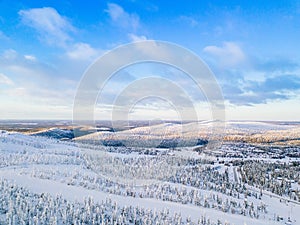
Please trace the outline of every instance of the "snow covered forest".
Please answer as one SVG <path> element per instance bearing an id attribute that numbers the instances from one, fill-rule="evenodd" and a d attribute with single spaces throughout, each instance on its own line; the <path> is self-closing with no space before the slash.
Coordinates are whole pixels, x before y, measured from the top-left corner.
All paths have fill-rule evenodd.
<path id="1" fill-rule="evenodd" d="M 296 146 L 280 147 L 260 146 L 232 141 L 224 143 L 221 150 L 206 151 L 201 148 L 147 148 L 115 146 L 100 146 L 69 141 L 62 141 L 56 138 L 35 135 L 31 136 L 18 133 L 2 131 L 0 137 L 0 224 L 224 224 L 299 224 L 300 218 L 295 212 L 300 209 L 300 159 L 289 153 L 300 150 Z"/>

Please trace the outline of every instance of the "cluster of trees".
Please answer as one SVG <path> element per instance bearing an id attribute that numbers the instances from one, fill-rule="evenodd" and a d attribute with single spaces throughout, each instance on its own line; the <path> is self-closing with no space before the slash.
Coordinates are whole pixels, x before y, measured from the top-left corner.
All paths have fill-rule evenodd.
<path id="1" fill-rule="evenodd" d="M 79 165 L 83 163 L 83 159 L 81 156 L 79 149 L 74 148 L 74 143 L 68 142 L 64 142 L 62 146 L 55 146 L 58 142 L 57 140 L 40 137 L 30 137 L 16 133 L 16 134 L 5 133 L 4 135 L 0 136 L 0 149 L 4 154 L 0 154 L 0 168 L 3 167 L 23 165 L 34 164 L 72 164 Z M 1 148 L 1 144 L 7 147 L 5 148 Z"/>
<path id="2" fill-rule="evenodd" d="M 35 148 L 44 149 L 47 147 L 47 144 L 43 142 L 41 142 L 41 139 L 30 137 L 16 133 L 17 134 L 6 133 L 0 136 L 0 141 L 3 143 L 10 143 L 15 145 L 30 146 Z"/>
<path id="3" fill-rule="evenodd" d="M 185 168 L 178 172 L 167 180 L 169 182 L 159 182 L 150 185 L 136 186 L 117 183 L 116 182 L 98 175 L 89 173 L 84 170 L 72 171 L 65 171 L 42 168 L 33 171 L 32 176 L 43 179 L 57 179 L 64 180 L 68 185 L 81 186 L 89 189 L 100 190 L 108 193 L 125 196 L 129 196 L 137 198 L 151 198 L 184 204 L 190 204 L 218 210 L 228 213 L 239 214 L 256 218 L 266 213 L 266 206 L 263 204 L 255 204 L 249 200 L 246 205 L 244 199 L 251 195 L 258 198 L 257 192 L 253 192 L 246 189 L 245 185 L 230 182 L 228 178 L 228 170 L 223 175 L 218 171 L 213 169 L 209 166 L 197 169 L 197 165 L 189 168 Z M 183 185 L 176 185 L 178 184 L 185 184 Z"/>
<path id="4" fill-rule="evenodd" d="M 41 152 L 40 154 L 27 154 L 25 151 L 24 153 L 10 154 L 12 153 L 0 154 L 0 168 L 2 167 L 15 166 L 21 165 L 36 164 L 42 164 L 46 165 L 53 164 L 60 164 L 75 165 L 79 165 L 83 162 L 81 158 L 72 156 L 73 155 L 61 155 L 49 154 Z"/>
<path id="5" fill-rule="evenodd" d="M 187 224 L 212 225 L 223 224 L 218 220 L 214 222 L 204 216 L 195 223 L 189 218 L 182 218 L 180 214 L 171 215 L 168 210 L 158 211 L 149 210 L 139 207 L 121 207 L 109 199 L 101 203 L 94 203 L 93 198 L 87 198 L 83 203 L 67 201 L 60 196 L 54 197 L 48 194 L 34 194 L 23 188 L 15 185 L 5 180 L 0 180 L 0 223 L 11 225 L 27 224 L 32 225 L 41 225 L 46 224 L 60 225 L 67 224 L 97 224 L 101 225 L 108 224 L 154 224 L 171 224 L 178 225 Z M 5 214 L 5 218 L 1 216 Z M 229 225 L 229 223 L 224 224 Z"/>
<path id="6" fill-rule="evenodd" d="M 259 188 L 263 190 L 267 190 L 278 195 L 283 196 L 289 197 L 291 199 L 295 200 L 300 201 L 300 195 L 299 190 L 295 190 L 291 188 L 291 183 L 300 183 L 300 170 L 299 163 L 289 164 L 285 163 L 279 164 L 281 163 L 271 163 L 263 162 L 256 160 L 249 161 L 245 161 L 240 171 L 242 177 L 242 181 L 248 184 Z"/>
<path id="7" fill-rule="evenodd" d="M 294 141 L 299 141 L 300 135 L 300 129 L 298 128 L 293 128 L 295 129 L 280 130 L 282 129 L 277 130 L 259 131 L 248 130 L 240 131 L 235 131 L 231 130 L 227 131 L 228 134 L 224 137 L 224 141 L 238 142 L 257 143 L 274 143 L 285 144 L 285 142 L 291 141 L 296 140 Z"/>

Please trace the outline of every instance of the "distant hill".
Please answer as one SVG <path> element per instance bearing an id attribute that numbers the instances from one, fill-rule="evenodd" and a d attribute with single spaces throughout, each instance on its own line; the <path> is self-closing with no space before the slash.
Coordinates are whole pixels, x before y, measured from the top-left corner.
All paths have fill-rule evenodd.
<path id="1" fill-rule="evenodd" d="M 46 129 L 29 134 L 32 136 L 42 136 L 51 138 L 60 139 L 72 139 L 74 138 L 74 134 L 72 129 L 68 129 L 54 128 L 49 128 L 51 129 Z"/>
<path id="2" fill-rule="evenodd" d="M 102 144 L 108 146 L 146 146 L 152 146 L 168 148 L 187 145 L 205 145 L 210 140 L 220 140 L 234 142 L 243 142 L 257 144 L 270 144 L 270 143 L 278 145 L 300 145 L 300 124 L 298 123 L 267 122 L 241 121 L 228 121 L 225 128 L 211 121 L 203 121 L 201 122 L 194 122 L 182 124 L 169 122 L 150 126 L 143 126 L 121 131 L 112 132 L 100 131 L 74 138 L 77 141 L 96 144 Z"/>

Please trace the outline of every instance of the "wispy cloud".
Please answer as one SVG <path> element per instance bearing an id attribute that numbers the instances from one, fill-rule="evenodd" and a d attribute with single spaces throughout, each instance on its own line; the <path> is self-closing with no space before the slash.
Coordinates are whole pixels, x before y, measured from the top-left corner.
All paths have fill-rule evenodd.
<path id="1" fill-rule="evenodd" d="M 100 54 L 100 52 L 104 52 L 102 51 L 98 51 L 90 46 L 89 44 L 85 43 L 77 43 L 70 47 L 71 48 L 67 51 L 67 55 L 70 59 L 79 60 L 90 60 L 94 58 L 96 56 Z"/>
<path id="2" fill-rule="evenodd" d="M 56 9 L 49 7 L 45 7 L 43 8 L 34 8 L 26 10 L 20 10 L 19 14 L 23 23 L 28 26 L 31 27 L 37 31 L 41 40 L 42 41 L 52 46 L 60 47 L 65 50 L 67 55 L 69 59 L 76 60 L 84 60 L 84 61 L 93 59 L 95 56 L 100 55 L 103 51 L 99 51 L 91 46 L 90 44 L 82 42 L 78 42 L 72 38 L 72 34 L 78 30 L 77 28 L 73 26 L 68 18 L 58 13 Z M 24 58 L 28 60 L 34 61 L 34 58 L 29 55 L 25 55 Z"/>
<path id="3" fill-rule="evenodd" d="M 26 54 L 24 55 L 19 53 L 13 49 L 8 49 L 0 53 L 0 67 L 2 71 L 6 71 L 15 76 L 22 77 L 28 77 L 35 78 L 43 76 L 43 75 L 46 70 L 48 72 L 52 69 L 46 64 L 38 61 L 38 60 L 35 56 L 30 54 Z"/>
<path id="4" fill-rule="evenodd" d="M 215 60 L 218 65 L 225 67 L 232 67 L 240 65 L 240 64 L 245 62 L 246 58 L 245 54 L 241 48 L 237 43 L 231 42 L 224 42 L 222 46 L 221 47 L 215 46 L 208 46 L 203 49 L 204 52 L 212 56 Z"/>
<path id="5" fill-rule="evenodd" d="M 259 58 L 253 59 L 253 63 L 256 69 L 260 71 L 271 73 L 277 72 L 281 73 L 286 72 L 290 72 L 295 70 L 299 68 L 299 64 L 296 62 L 287 58 L 282 58 L 275 57 L 277 58 L 261 59 L 257 59 Z"/>
<path id="6" fill-rule="evenodd" d="M 0 54 L 0 64 L 1 72 L 9 75 L 9 79 L 14 81 L 14 88 L 18 88 L 23 87 L 30 89 L 39 89 L 37 88 L 46 89 L 56 89 L 66 78 L 61 76 L 60 71 L 53 67 L 38 60 L 35 56 L 31 55 L 23 55 L 15 51 L 16 50 L 9 49 Z M 40 95 L 36 95 L 36 97 L 40 97 Z M 2 81 L 4 79 L 2 76 Z"/>
<path id="7" fill-rule="evenodd" d="M 9 39 L 0 29 L 0 40 L 9 40 Z"/>
<path id="8" fill-rule="evenodd" d="M 24 24 L 33 28 L 39 33 L 41 39 L 47 43 L 52 45 L 65 46 L 67 41 L 71 39 L 69 32 L 72 32 L 76 30 L 73 26 L 68 20 L 68 19 L 60 15 L 54 8 L 48 7 L 44 7 L 42 8 L 36 8 L 25 10 L 19 10 L 19 14 Z"/>
<path id="9" fill-rule="evenodd" d="M 120 5 L 113 3 L 109 3 L 108 6 L 109 7 L 105 10 L 109 15 L 114 25 L 124 28 L 130 29 L 134 31 L 140 26 L 140 20 L 138 15 L 133 13 L 129 13 L 124 10 Z"/>
<path id="10" fill-rule="evenodd" d="M 4 60 L 13 60 L 17 58 L 17 52 L 13 49 L 8 49 L 6 50 L 2 53 L 1 58 Z"/>
<path id="11" fill-rule="evenodd" d="M 131 33 L 129 34 L 128 35 L 129 39 L 134 42 L 143 41 L 147 40 L 147 37 L 142 35 L 140 36 L 136 35 L 132 33 Z"/>
<path id="12" fill-rule="evenodd" d="M 283 75 L 281 76 L 280 76 L 269 78 L 262 82 L 251 83 L 250 87 L 253 91 L 257 93 L 262 92 L 281 93 L 285 91 L 290 91 L 299 90 L 300 88 L 300 77 L 299 77 L 295 75 Z"/>
<path id="13" fill-rule="evenodd" d="M 31 55 L 24 55 L 24 58 L 27 60 L 32 61 L 36 61 L 37 60 L 35 56 Z"/>
<path id="14" fill-rule="evenodd" d="M 13 85 L 14 84 L 12 80 L 7 77 L 7 76 L 2 73 L 0 73 L 0 84 L 11 85 Z"/>
<path id="15" fill-rule="evenodd" d="M 210 62 L 222 88 L 225 99 L 233 105 L 243 105 L 252 106 L 258 104 L 266 104 L 272 101 L 282 101 L 295 98 L 300 89 L 299 65 L 294 61 L 287 58 L 277 57 L 266 58 L 247 55 L 239 45 L 233 42 L 224 42 L 222 46 L 208 46 L 204 48 L 204 52 L 210 56 Z"/>
<path id="16" fill-rule="evenodd" d="M 264 104 L 274 100 L 283 100 L 292 99 L 299 93 L 300 89 L 300 77 L 295 75 L 280 75 L 282 76 L 271 77 L 266 79 L 262 81 L 249 81 L 245 80 L 241 81 L 239 85 L 238 82 L 228 83 L 223 86 L 223 92 L 227 100 L 231 103 L 237 105 L 245 105 Z"/>

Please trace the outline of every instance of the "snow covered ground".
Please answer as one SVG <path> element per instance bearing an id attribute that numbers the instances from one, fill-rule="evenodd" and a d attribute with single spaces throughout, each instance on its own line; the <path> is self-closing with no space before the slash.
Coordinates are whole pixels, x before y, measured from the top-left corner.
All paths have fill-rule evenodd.
<path id="1" fill-rule="evenodd" d="M 290 216 L 292 224 L 300 224 L 300 203 L 296 200 L 290 199 L 286 196 L 279 196 L 273 193 L 242 183 L 242 178 L 237 166 L 218 163 L 210 164 L 215 158 L 196 154 L 188 149 L 180 151 L 174 150 L 171 155 L 179 157 L 190 157 L 194 160 L 201 160 L 201 165 L 198 170 L 194 170 L 193 161 L 188 165 L 184 165 L 171 176 L 164 176 L 162 180 L 158 180 L 152 184 L 139 186 L 120 184 L 101 176 L 101 172 L 89 167 L 86 161 L 86 155 L 95 150 L 89 149 L 88 145 L 77 147 L 76 143 L 61 141 L 45 137 L 29 136 L 17 133 L 10 133 L 3 131 L 0 135 L 0 180 L 8 180 L 20 187 L 24 187 L 33 193 L 47 193 L 54 197 L 61 193 L 63 198 L 71 202 L 84 202 L 87 197 L 91 196 L 96 204 L 110 199 L 115 202 L 121 207 L 130 206 L 161 212 L 168 210 L 172 216 L 180 214 L 183 219 L 182 225 L 191 219 L 193 223 L 205 224 L 200 220 L 209 219 L 211 224 L 239 224 L 263 224 L 285 224 Z M 131 157 L 141 157 L 146 160 L 161 156 L 153 155 L 142 156 L 135 152 L 129 153 L 125 151 L 125 153 L 115 152 L 107 152 L 108 155 L 125 160 Z M 5 213 L 0 209 L 0 221 L 6 221 Z M 194 177 L 189 177 L 189 174 L 194 174 Z M 261 192 L 262 196 L 258 197 Z"/>

